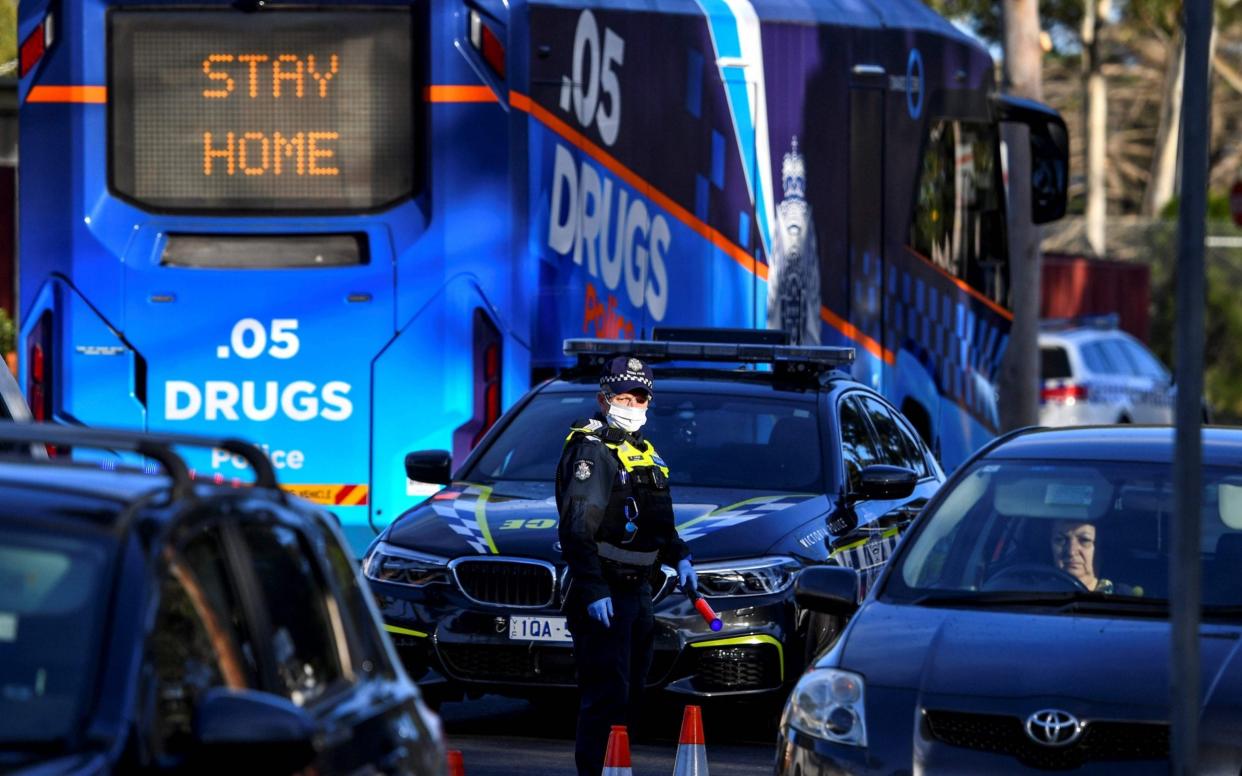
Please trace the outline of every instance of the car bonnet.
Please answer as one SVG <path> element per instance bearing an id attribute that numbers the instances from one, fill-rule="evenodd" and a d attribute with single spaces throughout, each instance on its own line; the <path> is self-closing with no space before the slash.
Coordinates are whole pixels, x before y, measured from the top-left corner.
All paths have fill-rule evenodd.
<path id="1" fill-rule="evenodd" d="M 385 541 L 408 549 L 449 558 L 467 555 L 501 555 L 531 557 L 552 561 L 561 559 L 557 528 L 559 518 L 553 497 L 527 498 L 505 495 L 503 484 L 497 487 L 457 482 L 399 517 L 383 535 Z M 813 494 L 756 494 L 725 489 L 674 487 L 676 524 L 680 536 L 687 541 L 696 561 L 755 556 L 764 552 L 797 527 L 809 521 L 820 520 L 829 507 L 827 498 Z"/>

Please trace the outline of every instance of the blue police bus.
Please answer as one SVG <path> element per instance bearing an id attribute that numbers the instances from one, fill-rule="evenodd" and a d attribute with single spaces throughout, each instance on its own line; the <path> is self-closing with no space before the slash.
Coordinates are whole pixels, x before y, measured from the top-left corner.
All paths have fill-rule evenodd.
<path id="1" fill-rule="evenodd" d="M 568 336 L 641 337 L 657 325 L 778 328 L 794 343 L 854 345 L 859 352 L 854 375 L 890 396 L 951 466 L 996 430 L 994 379 L 1009 329 L 1006 197 L 998 123 L 1013 120 L 1030 126 L 1036 221 L 1054 219 L 1064 207 L 1067 138 L 1055 112 L 998 95 L 988 52 L 915 0 L 632 0 L 206 1 L 30 0 L 20 9 L 20 378 L 37 417 L 69 423 L 243 436 L 265 447 L 289 489 L 335 510 L 356 550 L 422 492 L 403 475 L 405 451 L 443 447 L 460 460 L 502 412 L 536 381 L 565 364 L 560 342 Z M 218 450 L 193 459 L 199 476 L 232 479 L 244 464 Z"/>

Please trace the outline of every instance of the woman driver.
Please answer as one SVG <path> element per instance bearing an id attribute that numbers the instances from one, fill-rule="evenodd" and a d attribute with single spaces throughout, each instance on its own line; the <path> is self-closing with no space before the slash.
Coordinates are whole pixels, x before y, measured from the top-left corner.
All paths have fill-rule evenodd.
<path id="1" fill-rule="evenodd" d="M 1078 580 L 1087 590 L 1107 594 L 1142 595 L 1142 588 L 1122 584 L 1115 584 L 1109 580 L 1098 577 L 1095 563 L 1096 527 L 1093 523 L 1070 520 L 1059 520 L 1054 524 L 1051 537 L 1051 548 L 1055 566 Z"/>

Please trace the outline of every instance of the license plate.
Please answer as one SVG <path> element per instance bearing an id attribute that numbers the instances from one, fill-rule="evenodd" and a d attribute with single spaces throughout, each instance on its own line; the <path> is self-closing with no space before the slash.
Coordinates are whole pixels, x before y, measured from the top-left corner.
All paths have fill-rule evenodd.
<path id="1" fill-rule="evenodd" d="M 511 616 L 509 622 L 509 638 L 515 640 L 524 640 L 562 642 L 568 643 L 572 641 L 567 625 L 566 617 L 556 616 L 526 616 Z"/>

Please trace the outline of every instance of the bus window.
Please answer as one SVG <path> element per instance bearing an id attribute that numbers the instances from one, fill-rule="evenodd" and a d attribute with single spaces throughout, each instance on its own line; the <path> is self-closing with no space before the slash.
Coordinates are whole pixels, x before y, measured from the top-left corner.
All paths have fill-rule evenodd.
<path id="1" fill-rule="evenodd" d="M 942 120 L 933 123 L 925 146 L 910 239 L 913 249 L 950 274 L 965 281 L 973 288 L 1002 305 L 1007 303 L 1008 266 L 1003 201 L 998 165 L 997 134 L 989 125 Z"/>

